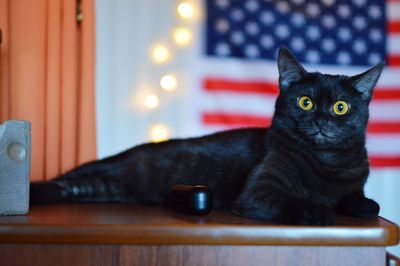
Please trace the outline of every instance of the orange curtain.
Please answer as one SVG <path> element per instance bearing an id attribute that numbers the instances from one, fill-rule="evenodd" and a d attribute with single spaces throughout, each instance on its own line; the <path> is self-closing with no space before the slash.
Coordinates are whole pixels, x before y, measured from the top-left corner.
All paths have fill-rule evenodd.
<path id="1" fill-rule="evenodd" d="M 48 179 L 68 170 L 79 164 L 95 158 L 96 149 L 94 101 L 94 65 L 95 61 L 94 32 L 94 0 L 0 0 L 0 27 L 3 33 L 3 40 L 1 45 L 0 84 L 0 122 L 9 119 L 23 119 L 32 122 L 31 180 L 41 180 Z M 81 6 L 83 17 L 81 23 L 77 19 L 77 6 Z"/>

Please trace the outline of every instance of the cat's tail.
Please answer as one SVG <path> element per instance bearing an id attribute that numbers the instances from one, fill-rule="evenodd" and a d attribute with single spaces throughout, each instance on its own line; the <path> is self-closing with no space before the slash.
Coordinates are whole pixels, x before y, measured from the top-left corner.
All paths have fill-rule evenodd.
<path id="1" fill-rule="evenodd" d="M 30 182 L 30 204 L 38 204 L 53 203 L 64 202 L 69 201 L 70 197 L 68 191 L 62 186 L 56 182 L 50 181 L 44 181 L 40 182 Z"/>
<path id="2" fill-rule="evenodd" d="M 65 174 L 48 181 L 35 182 L 31 182 L 30 187 L 30 203 L 33 204 L 57 203 L 66 202 L 116 202 L 126 198 L 126 188 L 122 187 L 121 183 L 114 179 L 111 167 L 97 161 L 79 167 Z"/>

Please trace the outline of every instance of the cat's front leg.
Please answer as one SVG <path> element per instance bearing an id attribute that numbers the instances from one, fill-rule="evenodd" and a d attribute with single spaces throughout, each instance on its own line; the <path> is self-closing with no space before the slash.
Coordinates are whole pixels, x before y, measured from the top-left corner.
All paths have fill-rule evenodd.
<path id="1" fill-rule="evenodd" d="M 376 217 L 379 213 L 380 207 L 378 203 L 371 199 L 365 197 L 363 191 L 358 190 L 347 195 L 340 200 L 337 205 L 336 208 L 337 213 L 343 215 L 357 217 Z"/>
<path id="2" fill-rule="evenodd" d="M 304 200 L 296 199 L 279 191 L 280 190 L 270 187 L 269 188 L 260 193 L 260 191 L 244 191 L 240 196 L 234 205 L 233 212 L 237 215 L 249 218 L 253 218 L 286 224 L 311 225 L 332 225 L 336 223 L 336 214 L 334 209 L 330 207 L 314 203 Z"/>
<path id="3" fill-rule="evenodd" d="M 318 202 L 312 198 L 312 191 L 305 186 L 298 174 L 303 174 L 294 163 L 289 163 L 286 154 L 274 152 L 270 152 L 263 159 L 250 173 L 246 181 L 244 188 L 237 199 L 234 205 L 233 212 L 238 215 L 250 218 L 255 218 L 275 222 L 287 224 L 318 225 L 333 225 L 336 221 L 336 211 L 331 207 Z"/>

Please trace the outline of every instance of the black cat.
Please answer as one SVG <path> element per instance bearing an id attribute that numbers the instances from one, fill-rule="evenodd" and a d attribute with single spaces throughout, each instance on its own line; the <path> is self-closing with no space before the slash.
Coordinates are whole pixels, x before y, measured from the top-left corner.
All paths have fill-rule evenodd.
<path id="1" fill-rule="evenodd" d="M 375 217 L 379 211 L 379 204 L 364 196 L 363 188 L 369 174 L 369 164 L 365 147 L 366 131 L 369 113 L 368 108 L 374 87 L 384 66 L 380 64 L 361 74 L 352 77 L 307 72 L 286 48 L 280 48 L 278 59 L 280 93 L 277 99 L 272 125 L 268 128 L 250 128 L 227 131 L 197 138 L 171 140 L 157 144 L 151 143 L 138 146 L 111 157 L 85 164 L 50 181 L 31 184 L 31 203 L 62 202 L 134 202 L 150 204 L 164 204 L 171 187 L 176 184 L 194 185 L 199 184 L 208 186 L 214 191 L 214 208 L 229 209 L 241 216 L 289 224 L 309 224 L 330 225 L 335 223 L 336 214 L 363 217 Z"/>

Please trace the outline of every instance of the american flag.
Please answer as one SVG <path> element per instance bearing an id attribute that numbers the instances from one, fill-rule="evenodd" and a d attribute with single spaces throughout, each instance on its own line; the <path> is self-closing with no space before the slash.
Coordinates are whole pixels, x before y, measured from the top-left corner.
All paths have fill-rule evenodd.
<path id="1" fill-rule="evenodd" d="M 200 67 L 200 88 L 197 96 L 202 98 L 197 104 L 200 126 L 203 132 L 211 132 L 224 129 L 248 126 L 269 126 L 274 110 L 274 105 L 278 92 L 277 82 L 278 76 L 276 61 L 277 51 L 280 46 L 287 46 L 308 71 L 318 71 L 323 73 L 352 75 L 360 73 L 380 62 L 386 62 L 386 67 L 375 90 L 374 97 L 370 105 L 370 119 L 367 138 L 367 144 L 371 165 L 375 167 L 400 167 L 400 0 L 390 0 L 386 2 L 377 0 L 329 0 L 315 1 L 297 0 L 283 1 L 261 0 L 206 0 L 205 5 L 205 16 L 202 33 L 205 40 L 203 50 L 205 56 Z"/>

